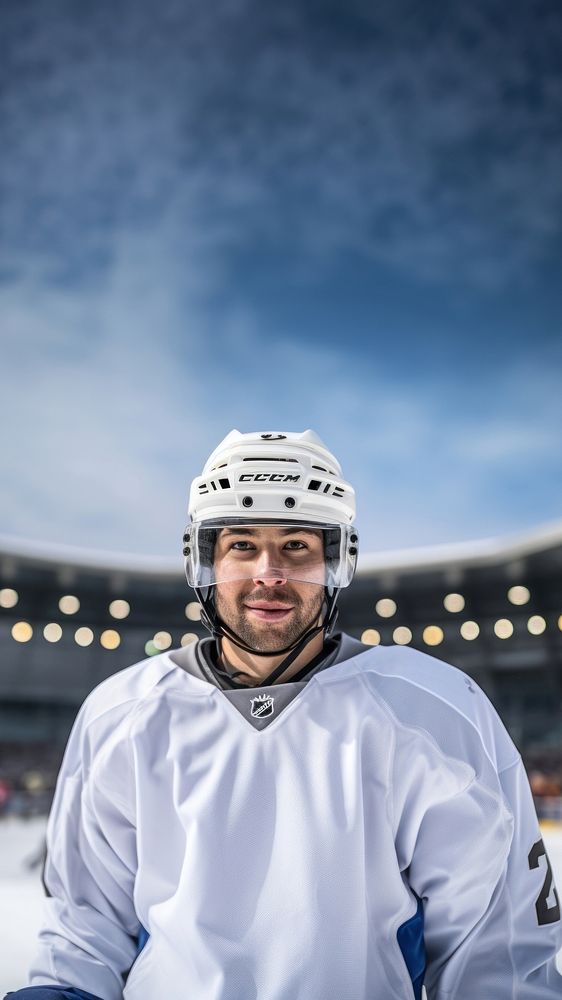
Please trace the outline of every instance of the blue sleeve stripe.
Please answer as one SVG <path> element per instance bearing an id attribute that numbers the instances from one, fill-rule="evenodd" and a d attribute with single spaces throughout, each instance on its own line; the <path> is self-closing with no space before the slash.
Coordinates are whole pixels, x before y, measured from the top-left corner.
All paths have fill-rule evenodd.
<path id="1" fill-rule="evenodd" d="M 424 926 L 423 904 L 418 896 L 418 902 L 417 912 L 397 929 L 397 939 L 412 982 L 415 1000 L 421 1000 L 423 982 L 426 969 L 426 956 L 423 932 Z"/>
<path id="2" fill-rule="evenodd" d="M 7 993 L 4 999 L 11 998 L 14 1000 L 100 1000 L 100 998 L 82 990 L 74 987 L 40 985 L 38 986 L 26 987 L 17 991 Z"/>
<path id="3" fill-rule="evenodd" d="M 144 947 L 150 936 L 147 930 L 141 925 L 140 932 L 138 938 L 138 949 L 137 954 L 141 954 L 140 953 Z"/>

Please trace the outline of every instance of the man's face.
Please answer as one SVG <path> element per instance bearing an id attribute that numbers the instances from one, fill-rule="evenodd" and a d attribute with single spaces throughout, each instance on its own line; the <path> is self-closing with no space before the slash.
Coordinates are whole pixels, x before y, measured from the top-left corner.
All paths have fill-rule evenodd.
<path id="1" fill-rule="evenodd" d="M 319 618 L 324 598 L 324 564 L 323 537 L 321 531 L 297 526 L 288 528 L 272 526 L 222 528 L 217 539 L 214 560 L 216 578 L 225 581 L 216 585 L 216 610 L 224 622 L 249 646 L 261 652 L 273 651 L 291 644 Z"/>

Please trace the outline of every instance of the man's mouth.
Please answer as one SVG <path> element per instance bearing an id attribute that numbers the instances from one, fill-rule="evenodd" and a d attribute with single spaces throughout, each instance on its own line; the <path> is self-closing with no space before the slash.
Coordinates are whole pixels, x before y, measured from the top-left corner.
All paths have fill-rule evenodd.
<path id="1" fill-rule="evenodd" d="M 287 617 L 293 609 L 293 606 L 285 605 L 278 602 L 272 602 L 258 601 L 245 604 L 246 608 L 256 617 L 262 620 L 273 622 L 282 620 Z"/>

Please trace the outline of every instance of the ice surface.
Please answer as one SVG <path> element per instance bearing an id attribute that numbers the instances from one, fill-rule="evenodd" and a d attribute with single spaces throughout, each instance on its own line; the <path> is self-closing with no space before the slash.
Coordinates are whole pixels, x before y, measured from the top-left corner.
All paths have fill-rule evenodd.
<path id="1" fill-rule="evenodd" d="M 46 821 L 40 817 L 26 820 L 8 818 L 0 822 L 0 998 L 9 990 L 14 990 L 27 984 L 27 971 L 35 949 L 35 942 L 41 920 L 42 901 L 44 897 L 43 887 L 41 883 L 41 865 L 29 870 L 25 864 L 36 855 L 41 847 Z M 562 830 L 544 829 L 544 839 L 552 865 L 557 886 L 562 889 Z M 558 957 L 558 966 L 562 973 L 562 950 Z"/>

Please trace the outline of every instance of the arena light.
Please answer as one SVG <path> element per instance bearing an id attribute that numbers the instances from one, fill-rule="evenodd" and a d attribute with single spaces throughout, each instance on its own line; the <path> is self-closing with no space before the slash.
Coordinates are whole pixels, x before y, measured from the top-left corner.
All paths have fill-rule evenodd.
<path id="1" fill-rule="evenodd" d="M 11 633 L 12 637 L 18 642 L 24 643 L 28 641 L 32 638 L 33 632 L 32 626 L 27 621 L 19 621 L 12 626 Z"/>
<path id="2" fill-rule="evenodd" d="M 379 632 L 375 629 L 369 628 L 364 630 L 361 636 L 361 642 L 368 645 L 377 645 L 380 643 L 381 639 Z"/>
<path id="3" fill-rule="evenodd" d="M 110 629 L 105 629 L 100 636 L 100 643 L 104 649 L 115 650 L 120 645 L 121 639 L 119 634 L 116 630 Z"/>
<path id="4" fill-rule="evenodd" d="M 58 605 L 61 612 L 67 615 L 73 615 L 80 609 L 80 601 L 75 595 L 66 595 L 60 598 Z"/>
<path id="5" fill-rule="evenodd" d="M 74 637 L 75 641 L 79 646 L 84 647 L 90 646 L 94 639 L 94 632 L 88 627 L 82 626 L 76 630 Z"/>
<path id="6" fill-rule="evenodd" d="M 443 631 L 439 626 L 433 625 L 429 625 L 424 629 L 422 637 L 425 644 L 431 646 L 439 645 L 444 640 L 444 635 Z"/>
<path id="7" fill-rule="evenodd" d="M 162 651 L 167 649 L 171 646 L 172 642 L 172 637 L 170 633 L 165 631 L 158 631 L 154 636 L 152 640 L 155 647 L 158 651 Z"/>
<path id="8" fill-rule="evenodd" d="M 0 607 L 8 609 L 14 607 L 18 603 L 19 597 L 18 593 L 14 589 L 8 588 L 0 589 Z"/>
<path id="9" fill-rule="evenodd" d="M 527 625 L 528 630 L 530 634 L 535 635 L 539 635 L 543 633 L 546 629 L 546 622 L 543 616 L 538 615 L 534 615 L 529 618 Z"/>
<path id="10" fill-rule="evenodd" d="M 158 654 L 159 652 L 152 639 L 145 644 L 145 652 L 147 656 L 152 656 Z"/>
<path id="11" fill-rule="evenodd" d="M 60 640 L 62 636 L 62 630 L 61 626 L 57 623 L 48 623 L 43 630 L 43 635 L 46 640 L 52 643 L 54 643 Z"/>
<path id="12" fill-rule="evenodd" d="M 190 602 L 186 605 L 185 612 L 186 618 L 192 621 L 196 621 L 200 620 L 201 616 L 201 605 L 197 602 Z"/>
<path id="13" fill-rule="evenodd" d="M 445 596 L 443 602 L 445 609 L 451 613 L 456 613 L 465 609 L 465 600 L 462 594 L 454 593 L 450 593 Z"/>
<path id="14" fill-rule="evenodd" d="M 40 792 L 44 790 L 46 786 L 45 776 L 41 772 L 33 770 L 28 770 L 22 776 L 22 783 L 26 790 L 32 794 Z"/>
<path id="15" fill-rule="evenodd" d="M 527 587 L 520 585 L 516 585 L 509 588 L 508 593 L 507 592 L 508 599 L 511 603 L 517 606 L 523 605 L 529 602 L 530 598 L 530 592 Z"/>
<path id="16" fill-rule="evenodd" d="M 412 634 L 411 630 L 407 627 L 403 626 L 398 626 L 393 633 L 393 641 L 397 644 L 402 645 L 406 645 L 412 641 Z"/>
<path id="17" fill-rule="evenodd" d="M 112 617 L 119 620 L 125 619 L 130 614 L 130 605 L 127 601 L 120 599 L 114 599 L 109 606 L 109 612 Z"/>
<path id="18" fill-rule="evenodd" d="M 466 640 L 469 641 L 475 640 L 478 636 L 480 632 L 479 625 L 474 621 L 466 621 L 461 624 L 460 629 L 461 636 Z"/>
<path id="19" fill-rule="evenodd" d="M 377 613 L 380 617 L 389 618 L 396 614 L 397 608 L 395 601 L 389 598 L 383 598 L 378 600 L 375 607 Z"/>
<path id="20" fill-rule="evenodd" d="M 496 621 L 494 625 L 494 631 L 497 637 L 501 639 L 509 639 L 513 634 L 514 628 L 512 622 L 508 619 L 503 618 Z"/>
<path id="21" fill-rule="evenodd" d="M 561 614 L 558 619 L 558 622 L 557 622 L 559 630 L 562 631 L 562 614 Z"/>
<path id="22" fill-rule="evenodd" d="M 197 641 L 198 637 L 195 633 L 185 633 L 181 638 L 181 646 L 183 647 L 191 644 L 196 641 Z"/>

